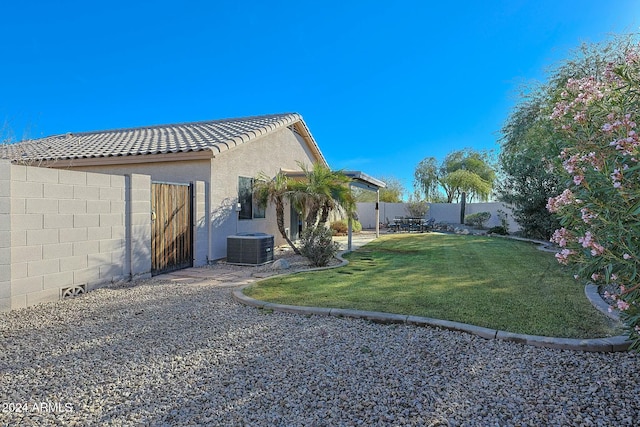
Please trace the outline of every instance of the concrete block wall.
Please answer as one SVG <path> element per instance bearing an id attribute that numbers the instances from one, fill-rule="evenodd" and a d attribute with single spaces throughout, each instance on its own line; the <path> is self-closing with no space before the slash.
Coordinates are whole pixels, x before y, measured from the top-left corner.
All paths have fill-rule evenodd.
<path id="1" fill-rule="evenodd" d="M 151 264 L 150 177 L 143 175 L 123 176 L 13 165 L 1 159 L 0 164 L 0 312 L 60 299 L 64 291 L 84 287 L 87 291 L 109 282 L 140 276 L 150 276 Z"/>
<path id="2" fill-rule="evenodd" d="M 11 207 L 10 192 L 11 170 L 9 162 L 0 160 L 0 311 L 7 311 L 11 309 L 11 226 L 10 215 Z"/>
<path id="3" fill-rule="evenodd" d="M 193 221 L 194 227 L 193 231 L 194 249 L 194 255 L 193 266 L 202 266 L 208 264 L 209 233 L 207 217 L 206 191 L 206 185 L 204 181 L 195 181 L 193 187 Z"/>
<path id="4" fill-rule="evenodd" d="M 125 270 L 131 279 L 142 278 L 151 277 L 151 179 L 150 175 L 132 174 L 127 177 L 128 189 L 126 198 L 128 207 L 127 212 L 127 226 L 126 230 L 127 238 L 127 255 L 123 262 Z"/>

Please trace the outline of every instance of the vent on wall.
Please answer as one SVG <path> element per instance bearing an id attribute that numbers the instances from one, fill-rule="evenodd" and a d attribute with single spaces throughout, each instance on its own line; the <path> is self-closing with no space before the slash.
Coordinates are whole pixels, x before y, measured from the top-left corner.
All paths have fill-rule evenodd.
<path id="1" fill-rule="evenodd" d="M 86 293 L 86 284 L 82 284 L 84 285 L 80 285 L 61 289 L 61 299 L 64 299 L 77 296 Z"/>

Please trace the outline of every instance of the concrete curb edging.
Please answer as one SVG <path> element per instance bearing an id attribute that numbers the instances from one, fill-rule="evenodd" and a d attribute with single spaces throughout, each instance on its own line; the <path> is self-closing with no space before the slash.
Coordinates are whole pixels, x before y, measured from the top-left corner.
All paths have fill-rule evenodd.
<path id="1" fill-rule="evenodd" d="M 497 339 L 546 348 L 594 352 L 613 352 L 626 351 L 630 345 L 625 336 L 620 336 L 595 339 L 579 339 L 559 338 L 512 333 L 451 321 L 416 316 L 379 312 L 334 308 L 306 307 L 271 303 L 254 299 L 243 294 L 244 287 L 233 291 L 232 295 L 235 301 L 253 307 L 281 312 L 308 315 L 320 315 L 361 319 L 384 324 L 403 324 L 432 327 L 473 334 L 486 339 Z"/>
<path id="2" fill-rule="evenodd" d="M 536 347 L 591 352 L 618 352 L 627 351 L 631 343 L 626 336 L 620 336 L 591 339 L 580 339 L 560 338 L 513 333 L 451 321 L 415 316 L 390 313 L 334 308 L 307 307 L 272 303 L 254 299 L 243 294 L 243 290 L 252 284 L 247 284 L 232 291 L 232 296 L 235 301 L 253 307 L 287 313 L 307 315 L 319 315 L 363 319 L 382 324 L 403 324 L 438 328 L 472 334 L 487 339 L 496 339 L 530 345 Z M 603 301 L 594 285 L 587 285 L 585 292 L 590 301 L 601 311 L 596 304 L 603 305 L 608 316 L 608 305 Z M 343 262 L 336 266 L 307 270 L 303 272 L 322 270 L 344 266 L 349 262 L 340 256 L 348 251 L 344 251 L 336 256 Z M 595 290 L 595 296 L 592 289 L 587 290 L 588 286 L 593 286 Z"/>
<path id="3" fill-rule="evenodd" d="M 595 308 L 604 314 L 608 317 L 619 322 L 620 318 L 619 313 L 615 311 L 609 311 L 610 306 L 603 300 L 598 291 L 598 286 L 591 284 L 587 284 L 585 287 L 585 294 L 587 298 Z"/>

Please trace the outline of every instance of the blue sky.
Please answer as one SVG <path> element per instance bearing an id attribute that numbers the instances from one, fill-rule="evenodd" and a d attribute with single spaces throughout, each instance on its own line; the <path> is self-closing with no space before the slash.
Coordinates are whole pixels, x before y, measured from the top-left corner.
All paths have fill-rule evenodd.
<path id="1" fill-rule="evenodd" d="M 545 70 L 565 57 L 582 42 L 599 42 L 611 34 L 639 32 L 640 2 L 629 0 L 454 1 L 261 1 L 88 1 L 2 1 L 0 35 L 0 125 L 17 139 L 32 138 L 64 133 L 290 112 L 301 113 L 331 166 L 336 169 L 357 169 L 374 176 L 396 176 L 411 190 L 415 165 L 426 156 L 442 158 L 449 152 L 461 148 L 496 149 L 500 129 L 516 101 L 520 84 L 544 78 Z"/>

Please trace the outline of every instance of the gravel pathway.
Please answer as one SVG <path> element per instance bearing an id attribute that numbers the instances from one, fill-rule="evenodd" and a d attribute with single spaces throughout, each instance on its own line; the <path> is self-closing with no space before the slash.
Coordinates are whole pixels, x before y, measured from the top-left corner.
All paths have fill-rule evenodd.
<path id="1" fill-rule="evenodd" d="M 229 297 L 232 283 L 204 279 L 169 282 L 155 279 L 130 286 L 102 289 L 74 299 L 0 314 L 0 425 L 309 426 L 637 426 L 640 422 L 639 356 L 631 353 L 585 353 L 543 349 L 453 332 L 403 325 L 381 325 L 359 320 L 269 312 L 237 304 Z"/>

